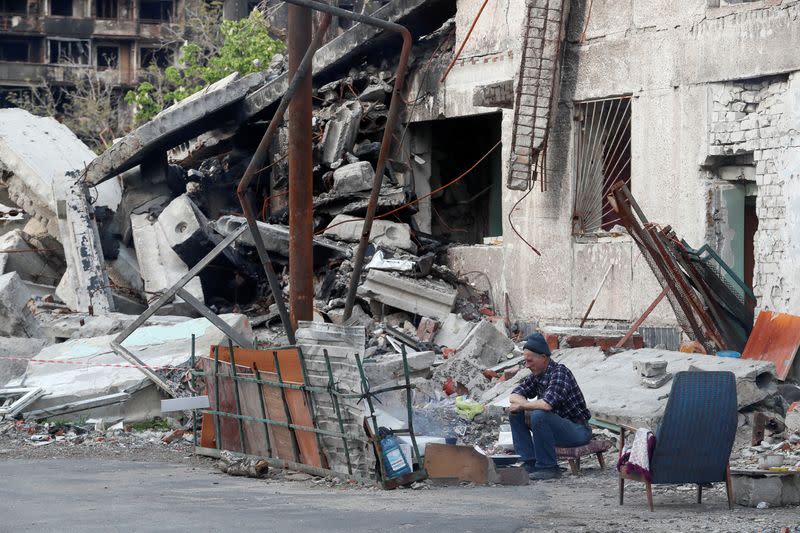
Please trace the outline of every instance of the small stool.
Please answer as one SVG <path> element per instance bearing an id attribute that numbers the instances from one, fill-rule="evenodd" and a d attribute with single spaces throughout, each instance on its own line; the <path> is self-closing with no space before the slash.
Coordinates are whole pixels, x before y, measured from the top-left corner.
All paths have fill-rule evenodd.
<path id="1" fill-rule="evenodd" d="M 568 460 L 572 474 L 578 475 L 580 468 L 580 463 L 581 457 L 587 456 L 592 454 L 596 455 L 601 468 L 605 468 L 603 453 L 611 448 L 612 444 L 611 441 L 603 439 L 592 439 L 590 442 L 583 446 L 568 448 L 556 447 L 556 453 L 559 458 Z"/>

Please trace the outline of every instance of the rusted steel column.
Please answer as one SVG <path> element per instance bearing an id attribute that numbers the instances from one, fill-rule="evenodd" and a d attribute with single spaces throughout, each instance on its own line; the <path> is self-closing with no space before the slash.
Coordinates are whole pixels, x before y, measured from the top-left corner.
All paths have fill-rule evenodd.
<path id="1" fill-rule="evenodd" d="M 312 76 L 307 76 L 301 82 L 288 110 L 289 144 L 289 220 L 290 242 L 289 246 L 290 304 L 291 322 L 295 328 L 299 320 L 311 320 L 313 316 L 313 225 L 312 221 L 313 195 L 312 122 Z M 299 67 L 303 57 L 311 43 L 312 13 L 310 9 L 293 5 L 288 5 L 288 75 L 291 79 Z"/>

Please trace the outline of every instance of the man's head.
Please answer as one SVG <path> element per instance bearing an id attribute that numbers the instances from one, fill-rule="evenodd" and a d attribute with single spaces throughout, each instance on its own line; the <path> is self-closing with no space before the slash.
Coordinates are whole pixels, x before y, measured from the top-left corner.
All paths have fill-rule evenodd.
<path id="1" fill-rule="evenodd" d="M 545 371 L 549 363 L 551 353 L 548 345 L 541 333 L 534 333 L 527 337 L 523 348 L 523 352 L 525 360 L 525 366 L 535 375 L 540 375 Z"/>

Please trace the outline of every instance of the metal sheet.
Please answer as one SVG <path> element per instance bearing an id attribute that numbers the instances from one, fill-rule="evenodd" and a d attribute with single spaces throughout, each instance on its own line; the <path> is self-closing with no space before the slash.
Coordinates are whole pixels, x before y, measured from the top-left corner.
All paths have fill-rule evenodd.
<path id="1" fill-rule="evenodd" d="M 776 369 L 776 375 L 781 381 L 785 380 L 791 368 L 800 344 L 800 317 L 788 314 L 774 313 L 770 311 L 761 311 L 758 317 L 742 354 L 743 358 L 774 362 Z"/>

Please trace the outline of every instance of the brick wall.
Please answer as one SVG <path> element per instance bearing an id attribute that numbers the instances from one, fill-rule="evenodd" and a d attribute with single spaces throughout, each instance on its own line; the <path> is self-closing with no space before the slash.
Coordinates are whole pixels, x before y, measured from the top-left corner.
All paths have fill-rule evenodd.
<path id="1" fill-rule="evenodd" d="M 786 75 L 753 81 L 739 81 L 722 84 L 713 91 L 712 122 L 710 136 L 710 154 L 714 156 L 730 156 L 752 154 L 755 167 L 755 178 L 757 186 L 756 209 L 758 220 L 758 230 L 755 236 L 755 268 L 753 284 L 758 307 L 785 310 L 791 296 L 782 276 L 781 266 L 788 258 L 784 254 L 786 247 L 786 194 L 784 190 L 785 178 L 776 167 L 781 151 L 791 144 L 789 130 L 784 126 L 785 100 L 788 84 Z"/>

